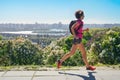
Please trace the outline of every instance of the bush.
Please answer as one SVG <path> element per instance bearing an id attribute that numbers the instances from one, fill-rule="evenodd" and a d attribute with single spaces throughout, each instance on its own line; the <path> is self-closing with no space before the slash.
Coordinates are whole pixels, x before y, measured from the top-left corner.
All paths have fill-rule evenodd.
<path id="1" fill-rule="evenodd" d="M 34 45 L 29 41 L 22 38 L 21 38 L 14 40 L 10 40 L 0 41 L 0 46 L 1 44 L 0 51 L 0 64 L 3 65 L 7 65 L 5 66 L 10 65 L 26 65 L 35 64 L 39 64 L 37 65 L 43 64 L 43 58 L 42 53 L 43 53 L 41 49 L 36 45 Z"/>

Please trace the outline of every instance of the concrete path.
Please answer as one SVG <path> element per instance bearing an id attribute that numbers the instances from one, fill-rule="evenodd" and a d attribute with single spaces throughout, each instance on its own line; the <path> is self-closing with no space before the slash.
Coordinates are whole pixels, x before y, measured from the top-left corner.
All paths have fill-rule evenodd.
<path id="1" fill-rule="evenodd" d="M 51 71 L 4 71 L 0 72 L 0 80 L 119 80 L 120 78 L 120 70 L 108 69 L 104 70 L 104 69 L 101 70 L 89 71 L 82 69 L 78 70 L 68 70 L 64 71 L 66 70 L 54 71 L 55 70 Z"/>

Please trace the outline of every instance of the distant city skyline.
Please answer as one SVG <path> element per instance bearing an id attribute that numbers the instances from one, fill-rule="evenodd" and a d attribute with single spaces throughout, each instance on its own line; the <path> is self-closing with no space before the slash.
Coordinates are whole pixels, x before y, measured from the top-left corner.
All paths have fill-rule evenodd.
<path id="1" fill-rule="evenodd" d="M 0 23 L 23 23 L 27 24 L 32 23 L 46 23 L 50 24 L 53 23 L 57 23 L 61 22 L 65 24 L 68 24 L 71 20 L 75 19 L 74 15 L 75 11 L 80 9 L 84 11 L 85 13 L 85 17 L 84 22 L 88 24 L 96 24 L 113 23 L 120 23 L 120 0 L 0 0 Z"/>

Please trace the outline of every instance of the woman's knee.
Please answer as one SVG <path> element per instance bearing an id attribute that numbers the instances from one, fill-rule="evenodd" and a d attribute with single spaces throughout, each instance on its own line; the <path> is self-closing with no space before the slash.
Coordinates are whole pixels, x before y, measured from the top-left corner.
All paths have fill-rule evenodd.
<path id="1" fill-rule="evenodd" d="M 83 51 L 82 56 L 82 57 L 86 57 L 87 56 L 85 51 L 84 53 Z"/>

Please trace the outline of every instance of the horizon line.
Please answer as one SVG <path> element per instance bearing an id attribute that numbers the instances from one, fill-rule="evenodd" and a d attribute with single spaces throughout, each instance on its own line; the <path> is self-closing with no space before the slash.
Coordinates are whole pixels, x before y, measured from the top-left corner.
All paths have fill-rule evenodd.
<path id="1" fill-rule="evenodd" d="M 26 23 L 18 22 L 20 23 L 12 22 L 4 22 L 6 23 L 2 22 L 2 23 L 0 21 L 0 24 L 62 24 L 66 24 L 66 25 L 70 23 L 67 23 L 58 22 L 50 23 L 41 23 L 37 22 L 31 23 Z M 87 24 L 120 24 L 120 23 L 84 23 Z"/>

